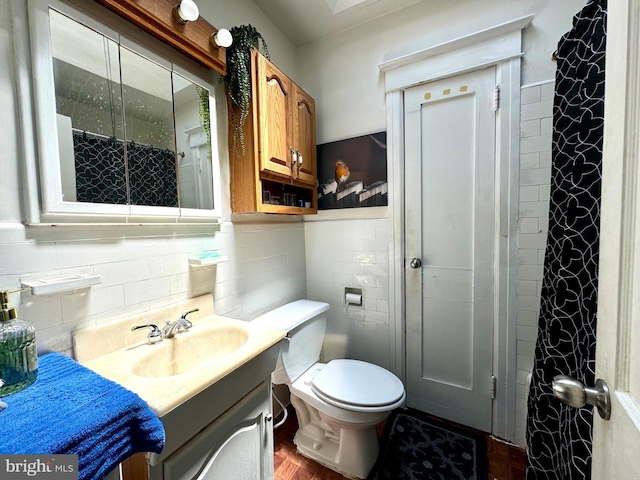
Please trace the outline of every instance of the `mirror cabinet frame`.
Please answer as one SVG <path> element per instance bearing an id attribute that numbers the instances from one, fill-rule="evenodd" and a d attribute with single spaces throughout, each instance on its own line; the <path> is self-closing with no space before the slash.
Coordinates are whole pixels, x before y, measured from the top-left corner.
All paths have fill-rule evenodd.
<path id="1" fill-rule="evenodd" d="M 227 122 L 217 118 L 220 108 L 215 104 L 226 100 L 216 96 L 215 78 L 218 74 L 199 65 L 146 34 L 97 3 L 78 0 L 28 0 L 24 2 L 10 2 L 12 15 L 16 81 L 20 116 L 19 120 L 22 140 L 23 176 L 25 210 L 23 214 L 27 224 L 90 223 L 116 223 L 120 224 L 135 223 L 218 223 L 221 217 L 222 203 L 219 159 L 223 152 L 218 143 L 218 128 L 224 128 Z M 214 209 L 133 205 L 120 205 L 64 201 L 63 195 L 57 133 L 56 124 L 56 104 L 49 21 L 50 7 L 162 66 L 209 90 L 213 195 Z"/>

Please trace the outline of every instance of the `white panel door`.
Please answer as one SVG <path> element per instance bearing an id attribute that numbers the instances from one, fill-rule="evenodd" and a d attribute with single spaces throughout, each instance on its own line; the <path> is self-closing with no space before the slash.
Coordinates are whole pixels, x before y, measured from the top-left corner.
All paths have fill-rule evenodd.
<path id="1" fill-rule="evenodd" d="M 607 422 L 594 414 L 593 479 L 640 479 L 640 168 L 640 147 L 638 133 L 640 126 L 640 92 L 638 46 L 640 35 L 640 0 L 617 0 L 609 2 L 607 38 L 605 128 L 603 165 L 602 202 L 596 365 L 596 377 L 604 379 L 609 385 L 611 396 L 611 419 Z"/>
<path id="2" fill-rule="evenodd" d="M 491 385 L 493 348 L 495 251 L 496 247 L 495 188 L 495 113 L 494 108 L 495 72 L 494 67 L 412 88 L 405 92 L 405 162 L 406 290 L 406 357 L 408 406 L 485 431 L 491 431 L 492 408 Z"/>

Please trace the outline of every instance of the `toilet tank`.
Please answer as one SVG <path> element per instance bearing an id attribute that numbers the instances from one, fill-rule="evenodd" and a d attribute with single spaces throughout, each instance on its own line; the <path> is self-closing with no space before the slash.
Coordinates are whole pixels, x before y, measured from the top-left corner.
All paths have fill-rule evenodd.
<path id="1" fill-rule="evenodd" d="M 294 382 L 298 377 L 319 360 L 326 328 L 327 312 L 330 306 L 326 303 L 307 300 L 298 300 L 271 311 L 253 320 L 259 324 L 287 331 L 287 338 L 281 342 L 281 350 L 276 369 L 272 376 L 273 384 L 286 384 Z"/>

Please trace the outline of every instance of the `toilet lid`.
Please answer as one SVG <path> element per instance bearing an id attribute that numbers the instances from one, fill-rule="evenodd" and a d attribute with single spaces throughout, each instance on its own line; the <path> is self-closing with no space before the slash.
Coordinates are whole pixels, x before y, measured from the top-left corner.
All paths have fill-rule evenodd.
<path id="1" fill-rule="evenodd" d="M 354 360 L 340 359 L 331 361 L 312 379 L 311 386 L 314 393 L 327 402 L 336 405 L 349 405 L 367 407 L 375 407 L 389 405 L 399 401 L 404 397 L 404 387 L 401 381 L 392 373 L 376 365 L 365 362 Z"/>

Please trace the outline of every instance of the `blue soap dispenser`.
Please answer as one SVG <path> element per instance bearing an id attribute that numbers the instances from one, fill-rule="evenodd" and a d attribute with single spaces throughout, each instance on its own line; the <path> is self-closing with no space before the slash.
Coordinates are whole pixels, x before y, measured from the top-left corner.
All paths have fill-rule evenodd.
<path id="1" fill-rule="evenodd" d="M 9 291 L 0 291 L 0 378 L 5 382 L 0 388 L 0 397 L 17 392 L 31 385 L 36 379 L 38 371 L 38 361 L 34 326 L 29 322 L 17 318 L 17 311 L 15 307 L 8 308 L 9 298 Z"/>

